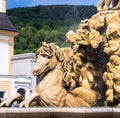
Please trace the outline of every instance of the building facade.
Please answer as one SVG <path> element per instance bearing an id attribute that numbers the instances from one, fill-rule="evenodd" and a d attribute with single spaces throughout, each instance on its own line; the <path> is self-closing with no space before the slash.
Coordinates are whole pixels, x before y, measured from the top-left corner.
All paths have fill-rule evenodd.
<path id="1" fill-rule="evenodd" d="M 31 86 L 33 89 L 36 85 L 36 78 L 37 77 L 33 76 L 32 72 L 35 62 L 35 54 L 33 53 L 25 53 L 27 54 L 22 54 L 14 55 L 12 58 L 12 74 L 15 75 L 24 75 L 30 78 L 31 82 Z"/>
<path id="2" fill-rule="evenodd" d="M 7 98 L 8 98 L 14 95 L 18 90 L 18 89 L 22 88 L 26 91 L 25 96 L 27 98 L 30 96 L 31 82 L 30 78 L 24 75 L 0 75 L 0 98 L 4 99 Z"/>
<path id="3" fill-rule="evenodd" d="M 26 92 L 25 96 L 28 98 L 30 94 L 30 89 L 34 87 L 36 83 L 33 78 L 35 78 L 32 74 L 32 69 L 34 65 L 34 54 L 30 54 L 14 55 L 14 37 L 18 35 L 18 32 L 10 21 L 6 14 L 6 0 L 0 0 L 0 68 L 0 98 L 8 98 L 12 96 L 16 93 L 18 89 L 23 88 Z"/>
<path id="4" fill-rule="evenodd" d="M 6 14 L 6 0 L 0 0 L 0 61 L 1 59 L 0 63 L 0 67 L 3 67 L 1 68 L 0 69 L 0 74 L 12 74 L 11 71 L 12 73 L 11 69 L 12 65 L 11 64 L 11 59 L 13 55 L 14 51 L 14 38 L 17 34 L 18 36 L 18 33 L 14 26 L 13 25 L 10 21 Z"/>

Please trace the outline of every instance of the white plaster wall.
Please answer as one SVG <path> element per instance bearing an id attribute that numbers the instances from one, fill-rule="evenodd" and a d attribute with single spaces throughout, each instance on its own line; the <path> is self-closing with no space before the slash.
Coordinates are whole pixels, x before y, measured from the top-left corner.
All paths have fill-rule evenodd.
<path id="1" fill-rule="evenodd" d="M 7 36 L 0 35 L 0 39 L 7 40 L 9 40 L 9 37 Z"/>
<path id="2" fill-rule="evenodd" d="M 0 0 L 0 12 L 3 12 L 3 0 Z"/>
<path id="3" fill-rule="evenodd" d="M 15 75 L 19 75 L 20 74 L 25 75 L 31 77 L 32 70 L 31 67 L 31 59 L 25 59 L 23 60 L 18 60 L 13 62 L 15 63 L 12 63 L 12 69 L 13 67 L 12 72 L 12 74 Z"/>
<path id="4" fill-rule="evenodd" d="M 28 53 L 24 54 L 14 55 L 12 59 L 12 74 L 15 75 L 25 75 L 29 77 L 32 81 L 32 87 L 35 87 L 36 85 L 36 76 L 33 76 L 32 71 L 34 67 L 35 62 L 33 61 L 35 61 L 34 57 L 34 53 Z"/>
<path id="5" fill-rule="evenodd" d="M 9 61 L 9 47 L 8 43 L 0 42 L 0 74 L 8 74 L 9 64 L 8 59 Z"/>

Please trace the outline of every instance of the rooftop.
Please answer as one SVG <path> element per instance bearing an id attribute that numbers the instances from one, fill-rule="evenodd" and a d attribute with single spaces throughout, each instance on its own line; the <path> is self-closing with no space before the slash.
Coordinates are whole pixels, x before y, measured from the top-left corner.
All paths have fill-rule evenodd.
<path id="1" fill-rule="evenodd" d="M 18 32 L 17 31 L 7 16 L 6 13 L 4 13 L 0 12 L 0 30 L 5 30 L 14 32 Z"/>

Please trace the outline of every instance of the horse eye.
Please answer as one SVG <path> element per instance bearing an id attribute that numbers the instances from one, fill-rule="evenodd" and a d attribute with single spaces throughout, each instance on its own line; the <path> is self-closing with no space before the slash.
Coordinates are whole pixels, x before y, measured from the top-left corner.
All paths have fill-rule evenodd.
<path id="1" fill-rule="evenodd" d="M 46 57 L 48 55 L 42 54 L 41 55 L 41 56 Z"/>
<path id="2" fill-rule="evenodd" d="M 46 54 L 41 54 L 42 57 L 44 57 L 48 58 L 48 55 Z"/>

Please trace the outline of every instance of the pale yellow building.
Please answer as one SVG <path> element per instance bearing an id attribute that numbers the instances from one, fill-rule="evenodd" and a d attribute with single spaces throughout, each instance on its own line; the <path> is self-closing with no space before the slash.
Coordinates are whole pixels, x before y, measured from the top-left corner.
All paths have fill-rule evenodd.
<path id="1" fill-rule="evenodd" d="M 15 94 L 19 88 L 21 88 L 25 89 L 26 93 L 27 98 L 28 97 L 30 93 L 29 91 L 31 87 L 31 78 L 25 75 L 22 75 L 22 73 L 16 73 L 19 75 L 13 75 L 12 72 L 13 71 L 12 66 L 12 60 L 14 53 L 14 37 L 19 34 L 9 19 L 6 14 L 6 0 L 0 0 L 0 98 L 7 98 Z"/>
<path id="2" fill-rule="evenodd" d="M 11 58 L 12 58 L 14 50 L 14 38 L 17 34 L 18 36 L 18 33 L 14 26 L 13 25 L 8 18 L 6 14 L 6 0 L 0 0 L 0 61 L 1 59 L 0 63 L 0 67 L 3 67 L 1 68 L 0 69 L 0 74 L 12 74 Z"/>

